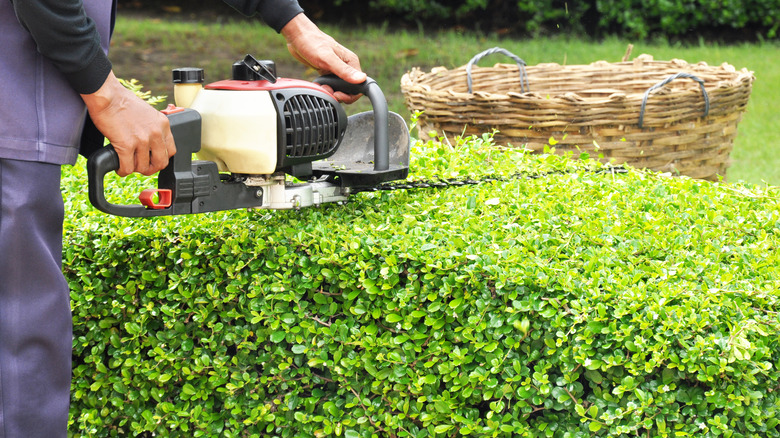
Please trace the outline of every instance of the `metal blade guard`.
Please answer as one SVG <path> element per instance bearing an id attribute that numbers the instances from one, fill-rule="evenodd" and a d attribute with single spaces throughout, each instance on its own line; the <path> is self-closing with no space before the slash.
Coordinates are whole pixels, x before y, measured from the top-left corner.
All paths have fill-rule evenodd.
<path id="1" fill-rule="evenodd" d="M 349 94 L 365 94 L 371 101 L 373 112 L 360 113 L 349 117 L 347 130 L 337 151 L 329 158 L 311 163 L 315 175 L 332 175 L 340 177 L 343 187 L 371 187 L 384 182 L 404 179 L 408 176 L 410 139 L 408 128 L 403 118 L 397 114 L 388 111 L 385 96 L 375 81 L 371 78 L 359 85 L 350 84 L 332 75 L 317 78 L 315 82 Z"/>

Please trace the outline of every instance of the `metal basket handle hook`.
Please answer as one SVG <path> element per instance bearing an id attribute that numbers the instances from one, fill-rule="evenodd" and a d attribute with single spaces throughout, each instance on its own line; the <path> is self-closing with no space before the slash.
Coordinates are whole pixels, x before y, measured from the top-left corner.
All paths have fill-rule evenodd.
<path id="1" fill-rule="evenodd" d="M 468 63 L 466 67 L 467 77 L 468 92 L 473 94 L 472 79 L 472 66 L 485 56 L 496 53 L 500 53 L 510 57 L 515 61 L 519 69 L 520 81 L 520 88 L 523 93 L 530 90 L 528 79 L 525 69 L 526 63 L 522 59 L 510 52 L 500 47 L 493 47 L 482 52 L 474 56 Z"/>
<path id="2" fill-rule="evenodd" d="M 689 78 L 699 83 L 703 96 L 705 104 L 703 115 L 704 117 L 708 116 L 710 106 L 709 97 L 704 84 L 703 80 L 691 74 L 683 72 L 679 72 L 670 76 L 654 85 L 649 88 L 644 94 L 641 106 L 638 123 L 639 129 L 643 128 L 643 122 L 646 105 L 649 93 L 661 87 L 678 78 Z"/>

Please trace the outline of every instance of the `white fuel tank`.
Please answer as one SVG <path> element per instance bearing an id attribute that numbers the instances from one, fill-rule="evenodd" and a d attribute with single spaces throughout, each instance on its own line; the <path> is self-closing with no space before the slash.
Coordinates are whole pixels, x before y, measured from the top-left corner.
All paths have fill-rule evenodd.
<path id="1" fill-rule="evenodd" d="M 269 92 L 261 90 L 223 90 L 201 89 L 189 106 L 200 113 L 202 120 L 201 150 L 196 155 L 199 159 L 217 162 L 219 171 L 246 174 L 272 174 L 275 170 L 277 159 L 277 113 Z"/>

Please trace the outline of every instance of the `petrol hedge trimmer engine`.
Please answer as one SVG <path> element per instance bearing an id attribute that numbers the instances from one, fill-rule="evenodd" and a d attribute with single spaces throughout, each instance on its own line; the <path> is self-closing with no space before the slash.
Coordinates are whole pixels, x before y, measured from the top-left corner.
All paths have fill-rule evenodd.
<path id="1" fill-rule="evenodd" d="M 101 211 L 120 216 L 141 217 L 186 214 L 242 208 L 290 209 L 346 201 L 353 188 L 365 189 L 385 182 L 407 178 L 408 173 L 410 137 L 405 121 L 397 114 L 388 111 L 384 94 L 373 79 L 355 86 L 333 76 L 323 76 L 312 82 L 277 77 L 272 61 L 259 61 L 249 55 L 233 65 L 233 78 L 205 85 L 203 70 L 190 68 L 173 70 L 175 105 L 163 111 L 169 119 L 177 150 L 167 167 L 158 174 L 158 188 L 141 191 L 139 205 L 120 205 L 107 202 L 104 191 L 104 176 L 120 167 L 118 156 L 111 145 L 96 152 L 87 160 L 90 203 Z M 347 117 L 343 107 L 321 85 L 350 94 L 362 93 L 370 99 L 374 111 Z M 288 175 L 308 182 L 291 183 Z"/>

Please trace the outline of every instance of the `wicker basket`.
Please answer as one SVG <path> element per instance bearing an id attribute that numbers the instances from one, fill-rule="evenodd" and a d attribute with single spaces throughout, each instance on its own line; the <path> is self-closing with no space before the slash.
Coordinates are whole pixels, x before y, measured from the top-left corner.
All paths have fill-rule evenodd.
<path id="1" fill-rule="evenodd" d="M 713 180 L 725 177 L 738 123 L 746 108 L 754 79 L 753 73 L 745 69 L 738 71 L 727 63 L 715 68 L 704 63 L 689 64 L 682 60 L 654 61 L 650 55 L 641 55 L 632 61 L 613 63 L 601 61 L 586 65 L 541 64 L 527 67 L 522 60 L 500 48 L 494 48 L 477 55 L 465 66 L 451 70 L 439 66 L 427 74 L 416 68 L 402 76 L 401 85 L 407 106 L 412 112 L 422 111 L 419 121 L 420 136 L 425 139 L 431 130 L 448 136 L 475 135 L 495 131 L 496 143 L 525 147 L 538 153 L 550 145 L 559 153 L 586 152 L 617 164 L 627 163 L 631 166 Z M 515 59 L 515 64 L 503 64 L 482 68 L 472 66 L 483 56 L 497 51 Z M 473 80 L 473 92 L 468 91 Z"/>

